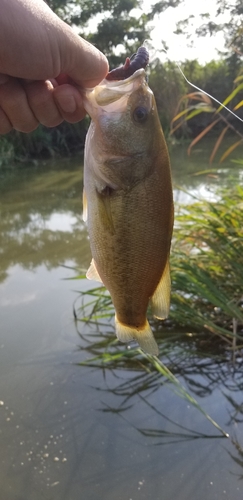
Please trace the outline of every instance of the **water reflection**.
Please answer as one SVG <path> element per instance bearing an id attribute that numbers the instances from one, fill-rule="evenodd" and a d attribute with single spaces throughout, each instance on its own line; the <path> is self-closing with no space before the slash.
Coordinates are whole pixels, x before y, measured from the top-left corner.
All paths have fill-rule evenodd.
<path id="1" fill-rule="evenodd" d="M 5 182 L 2 181 L 0 190 L 1 200 L 0 235 L 1 233 L 0 252 L 1 257 L 0 282 L 7 277 L 9 267 L 19 264 L 28 269 L 33 269 L 44 263 L 49 268 L 57 267 L 68 260 L 73 262 L 77 266 L 86 268 L 89 262 L 90 254 L 86 229 L 82 219 L 82 206 L 81 202 L 82 184 L 82 169 L 80 164 L 73 162 L 69 165 L 65 163 L 57 166 L 53 164 L 42 164 L 38 167 L 18 167 L 13 171 L 5 173 Z"/>
<path id="2" fill-rule="evenodd" d="M 69 269 L 59 266 L 63 264 L 88 268 L 90 257 L 89 244 L 81 216 L 82 170 L 78 161 L 34 165 L 0 170 L 0 263 L 1 273 L 0 324 L 0 400 L 5 403 L 0 408 L 0 473 L 1 491 L 4 498 L 31 500 L 51 499 L 72 500 L 104 498 L 108 500 L 162 500 L 185 500 L 189 498 L 204 500 L 206 495 L 209 500 L 242 500 L 238 479 L 242 474 L 241 457 L 242 399 L 242 365 L 233 373 L 226 352 L 208 345 L 205 339 L 178 335 L 171 331 L 167 338 L 163 331 L 158 331 L 158 336 L 163 344 L 165 362 L 212 417 L 232 435 L 232 441 L 204 437 L 216 435 L 216 431 L 202 415 L 172 392 L 167 382 L 147 365 L 145 371 L 141 365 L 141 359 L 129 352 L 126 363 L 118 357 L 114 365 L 98 367 L 82 367 L 77 364 L 88 358 L 97 356 L 102 351 L 120 354 L 125 347 L 117 345 L 112 324 L 104 320 L 101 325 L 93 324 L 82 325 L 79 338 L 71 315 L 77 289 L 89 287 L 87 281 L 69 281 L 64 279 L 73 275 Z M 206 189 L 205 193 L 214 192 L 219 182 L 225 182 L 223 173 L 216 179 L 192 175 L 192 171 L 205 169 L 206 165 L 182 156 L 181 162 L 177 151 L 173 169 L 174 182 L 187 190 Z"/>
<path id="3" fill-rule="evenodd" d="M 18 166 L 0 171 L 0 232 L 1 236 L 0 245 L 1 266 L 0 271 L 0 281 L 6 279 L 9 267 L 16 264 L 21 264 L 24 268 L 33 269 L 43 263 L 50 269 L 59 265 L 71 259 L 77 267 L 87 268 L 89 264 L 90 254 L 86 228 L 82 220 L 82 207 L 81 203 L 82 191 L 82 159 L 59 160 L 58 163 L 52 162 L 42 163 L 36 166 Z M 187 157 L 180 146 L 178 152 L 176 148 L 172 150 L 172 159 L 175 203 L 177 209 L 178 203 L 190 203 L 194 196 L 215 200 L 218 186 L 227 185 L 231 182 L 237 182 L 242 175 L 241 168 L 236 166 L 221 168 L 214 177 L 209 177 L 207 173 L 198 175 L 201 170 L 205 170 L 206 162 L 206 153 L 196 152 L 192 158 Z"/>
<path id="4" fill-rule="evenodd" d="M 204 148 L 194 148 L 190 157 L 187 156 L 186 147 L 177 146 L 172 149 L 171 154 L 172 171 L 174 187 L 174 197 L 176 205 L 190 203 L 199 199 L 213 201 L 218 200 L 217 191 L 219 187 L 227 188 L 238 183 L 242 183 L 243 177 L 243 172 L 242 165 L 229 161 L 220 166 L 216 163 L 209 165 L 208 160 L 213 145 L 213 141 L 208 141 Z"/>

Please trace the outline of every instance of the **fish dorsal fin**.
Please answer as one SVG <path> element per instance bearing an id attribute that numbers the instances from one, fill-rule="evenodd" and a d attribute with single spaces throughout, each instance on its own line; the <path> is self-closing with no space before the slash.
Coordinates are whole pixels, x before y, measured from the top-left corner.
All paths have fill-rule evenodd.
<path id="1" fill-rule="evenodd" d="M 87 199 L 85 190 L 83 188 L 83 218 L 84 222 L 87 222 L 88 214 L 88 212 Z"/>
<path id="2" fill-rule="evenodd" d="M 144 327 L 138 328 L 126 325 L 120 322 L 115 315 L 115 320 L 116 334 L 118 339 L 122 342 L 127 343 L 133 340 L 136 340 L 142 349 L 147 353 L 154 355 L 158 355 L 159 353 L 158 346 L 156 342 L 150 327 L 150 326 L 147 320 Z"/>
<path id="3" fill-rule="evenodd" d="M 167 318 L 169 314 L 170 302 L 170 294 L 171 286 L 170 271 L 169 260 L 168 258 L 166 265 L 159 283 L 151 299 L 150 300 L 153 316 L 159 319 L 163 319 Z"/>
<path id="4" fill-rule="evenodd" d="M 92 260 L 90 266 L 86 274 L 87 279 L 101 282 L 102 283 L 103 283 L 98 272 L 93 258 Z"/>

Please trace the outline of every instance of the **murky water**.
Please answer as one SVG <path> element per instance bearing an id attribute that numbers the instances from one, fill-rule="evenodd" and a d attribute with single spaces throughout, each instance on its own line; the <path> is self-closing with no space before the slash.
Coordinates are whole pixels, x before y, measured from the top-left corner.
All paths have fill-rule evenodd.
<path id="1" fill-rule="evenodd" d="M 243 419 L 242 376 L 225 364 L 195 357 L 195 363 L 191 365 L 177 355 L 178 371 L 181 380 L 205 409 L 230 435 L 230 439 L 215 437 L 219 434 L 202 415 L 171 391 L 166 384 L 153 393 L 148 387 L 146 401 L 136 394 L 129 401 L 125 412 L 116 411 L 124 397 L 117 389 L 123 381 L 134 380 L 134 372 L 121 371 L 107 372 L 105 379 L 101 371 L 79 366 L 79 362 L 89 357 L 88 344 L 77 333 L 72 314 L 73 303 L 79 290 L 87 285 L 85 281 L 66 280 L 76 274 L 69 267 L 87 269 L 90 259 L 88 238 L 82 219 L 81 195 L 82 189 L 82 172 L 78 161 L 62 161 L 56 163 L 13 167 L 0 171 L 0 461 L 1 498 L 5 500 L 97 500 L 206 500 L 241 500 L 243 492 Z M 242 169 L 230 164 L 211 174 L 193 175 L 207 168 L 207 152 L 198 150 L 190 160 L 179 147 L 174 153 L 173 170 L 176 202 L 187 202 L 194 195 L 216 198 L 217 186 L 242 181 Z M 183 431 L 178 425 L 186 427 Z"/>

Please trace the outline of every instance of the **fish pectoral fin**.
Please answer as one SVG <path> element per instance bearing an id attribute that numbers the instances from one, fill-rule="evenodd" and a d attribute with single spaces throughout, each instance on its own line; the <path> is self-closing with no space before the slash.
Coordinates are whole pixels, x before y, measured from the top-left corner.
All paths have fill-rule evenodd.
<path id="1" fill-rule="evenodd" d="M 168 259 L 163 273 L 160 281 L 153 295 L 150 300 L 153 316 L 159 319 L 163 319 L 167 318 L 169 314 L 170 302 L 171 281 L 170 276 L 170 272 L 169 259 Z"/>
<path id="2" fill-rule="evenodd" d="M 87 279 L 101 282 L 103 285 L 102 279 L 101 279 L 96 267 L 96 265 L 94 261 L 94 259 L 92 259 L 90 266 L 86 274 Z"/>
<path id="3" fill-rule="evenodd" d="M 118 339 L 122 342 L 127 343 L 133 340 L 137 341 L 139 345 L 146 353 L 157 356 L 159 353 L 159 349 L 147 320 L 144 327 L 140 328 L 131 327 L 127 325 L 123 324 L 115 317 L 115 321 L 116 333 Z"/>
<path id="4" fill-rule="evenodd" d="M 83 221 L 86 222 L 87 222 L 88 214 L 88 212 L 87 199 L 85 190 L 83 188 Z"/>
<path id="5" fill-rule="evenodd" d="M 99 215 L 102 222 L 103 227 L 111 234 L 113 235 L 115 232 L 112 214 L 111 202 L 110 197 L 110 192 L 112 192 L 108 186 L 101 191 L 102 192 L 97 191 L 98 195 L 99 205 Z"/>

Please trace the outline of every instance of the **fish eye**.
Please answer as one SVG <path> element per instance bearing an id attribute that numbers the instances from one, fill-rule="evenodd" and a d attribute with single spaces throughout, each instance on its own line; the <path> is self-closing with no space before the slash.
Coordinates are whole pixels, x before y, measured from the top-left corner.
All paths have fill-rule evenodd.
<path id="1" fill-rule="evenodd" d="M 133 112 L 133 117 L 136 122 L 140 123 L 144 123 L 147 119 L 148 115 L 148 109 L 142 106 L 138 106 Z"/>

